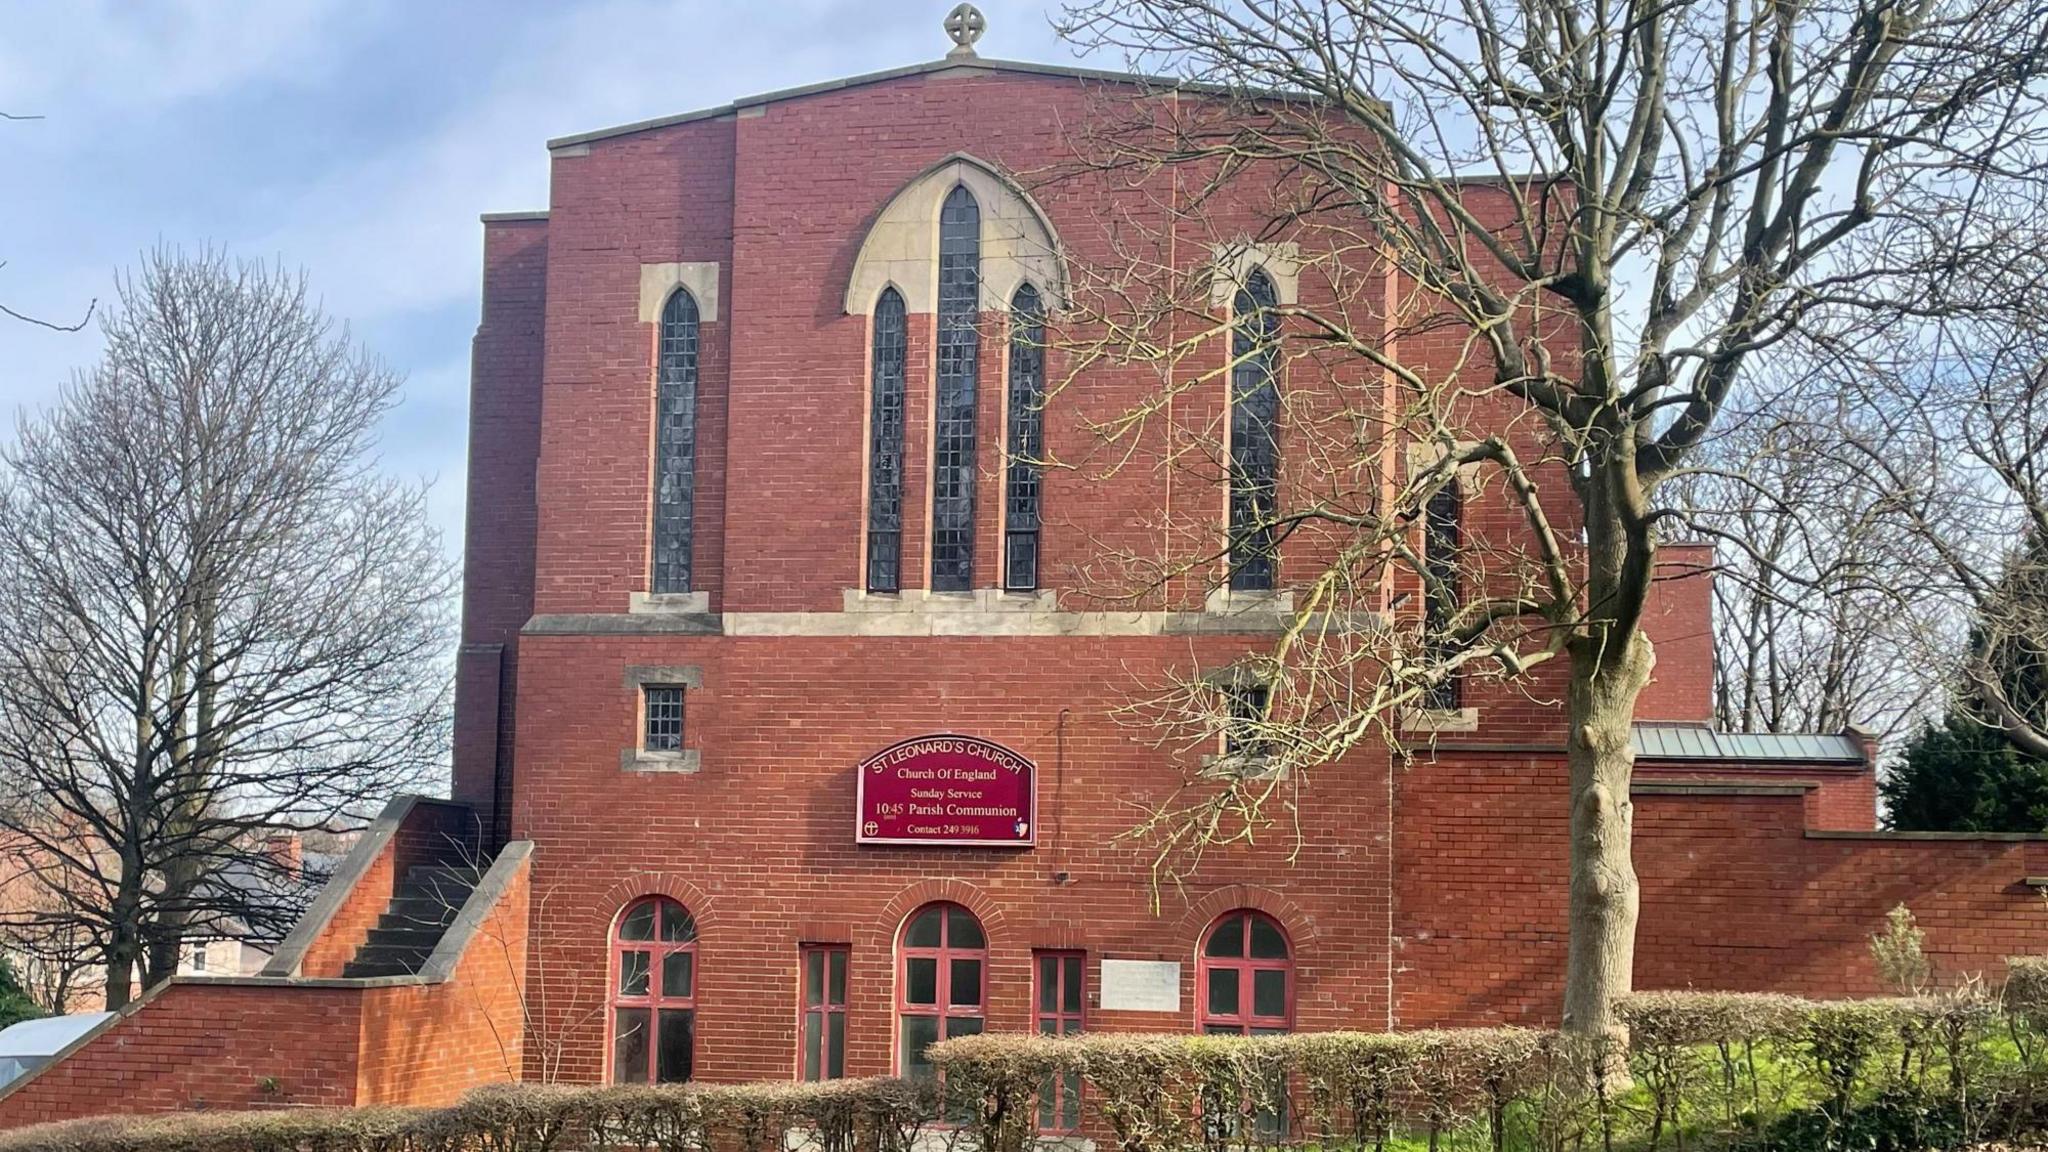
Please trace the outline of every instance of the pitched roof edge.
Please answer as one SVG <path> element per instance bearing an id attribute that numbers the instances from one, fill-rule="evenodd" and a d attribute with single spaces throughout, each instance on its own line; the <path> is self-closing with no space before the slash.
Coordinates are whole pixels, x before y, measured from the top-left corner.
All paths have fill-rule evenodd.
<path id="1" fill-rule="evenodd" d="M 1218 95 L 1239 93 L 1261 99 L 1304 101 L 1316 99 L 1310 94 L 1259 90 L 1239 90 L 1223 84 L 1099 69 L 975 57 L 942 59 L 772 91 L 739 98 L 727 104 L 553 138 L 546 142 L 551 151 L 683 124 L 735 115 L 741 110 L 797 98 L 916 76 L 956 70 L 1008 73 L 1154 87 L 1158 89 Z"/>

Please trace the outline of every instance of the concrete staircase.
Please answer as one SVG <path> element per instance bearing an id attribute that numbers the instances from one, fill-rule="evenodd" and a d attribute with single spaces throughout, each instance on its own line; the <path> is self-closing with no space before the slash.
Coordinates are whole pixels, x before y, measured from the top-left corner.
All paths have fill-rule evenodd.
<path id="1" fill-rule="evenodd" d="M 342 975 L 347 978 L 413 975 L 420 971 L 480 879 L 477 868 L 463 863 L 443 863 L 412 866 L 394 886 L 393 898 L 352 960 L 344 965 Z"/>

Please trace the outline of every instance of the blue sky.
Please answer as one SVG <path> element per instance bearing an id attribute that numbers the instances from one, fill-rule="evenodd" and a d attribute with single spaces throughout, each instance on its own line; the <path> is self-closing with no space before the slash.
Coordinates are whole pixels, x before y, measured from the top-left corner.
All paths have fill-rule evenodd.
<path id="1" fill-rule="evenodd" d="M 460 541 L 469 343 L 478 315 L 480 212 L 546 207 L 546 138 L 725 102 L 743 95 L 937 58 L 950 46 L 939 25 L 952 0 L 789 0 L 745 4 L 687 0 L 459 3 L 394 0 L 56 0 L 8 4 L 0 50 L 0 111 L 44 119 L 0 124 L 0 301 L 53 319 L 74 320 L 91 298 L 109 296 L 114 272 L 154 243 L 224 246 L 230 253 L 305 267 L 327 310 L 407 378 L 403 404 L 389 420 L 382 448 L 387 469 L 433 480 L 433 512 L 453 549 Z M 99 349 L 95 333 L 55 334 L 0 319 L 0 403 L 10 437 L 15 412 L 47 403 L 72 370 L 89 364 Z M 986 0 L 985 55 L 1060 63 L 1074 56 L 1052 33 L 1044 3 Z"/>

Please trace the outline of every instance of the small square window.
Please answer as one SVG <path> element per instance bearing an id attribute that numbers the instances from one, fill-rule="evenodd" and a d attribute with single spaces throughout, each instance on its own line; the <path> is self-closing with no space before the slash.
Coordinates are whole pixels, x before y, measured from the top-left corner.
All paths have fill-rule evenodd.
<path id="1" fill-rule="evenodd" d="M 202 945 L 194 948 L 192 955 L 192 969 L 197 972 L 203 972 L 207 970 L 208 964 L 208 952 L 206 946 Z"/>
<path id="2" fill-rule="evenodd" d="M 1270 695 L 1268 686 L 1261 684 L 1240 684 L 1224 689 L 1229 712 L 1224 734 L 1224 750 L 1226 755 L 1256 758 L 1271 754 L 1270 740 L 1261 733 L 1261 728 L 1266 722 Z"/>
<path id="3" fill-rule="evenodd" d="M 644 687 L 643 713 L 644 717 L 643 750 L 650 752 L 679 752 L 683 749 L 685 688 L 675 685 L 649 685 Z"/>

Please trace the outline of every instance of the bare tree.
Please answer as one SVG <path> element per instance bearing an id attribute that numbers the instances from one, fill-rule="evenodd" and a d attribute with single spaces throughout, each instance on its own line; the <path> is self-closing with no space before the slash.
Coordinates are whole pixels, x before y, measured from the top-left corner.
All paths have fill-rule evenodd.
<path id="1" fill-rule="evenodd" d="M 1919 579 L 1900 582 L 1898 603 L 1930 603 L 1945 611 L 1953 627 L 1928 634 L 1912 654 L 1957 692 L 1970 713 L 2031 755 L 2048 759 L 2048 332 L 2039 319 L 2040 284 L 2048 278 L 2048 262 L 2038 245 L 2016 250 L 1995 282 L 2024 276 L 2024 291 L 2004 297 L 2000 314 L 1944 324 L 1914 344 L 1914 355 L 1897 357 L 1894 371 L 1863 371 L 1838 384 L 1881 422 L 1874 434 L 1829 439 L 1830 450 L 1851 468 L 1864 491 L 1877 495 L 1903 539 L 1925 550 Z"/>
<path id="2" fill-rule="evenodd" d="M 1888 737 L 1916 724 L 1943 698 L 1949 682 L 1925 657 L 1931 643 L 1952 643 L 1958 634 L 1947 604 L 1898 594 L 1902 589 L 1923 589 L 1940 574 L 1928 551 L 1899 530 L 1892 496 L 1867 484 L 1862 470 L 1841 457 L 1840 445 L 1857 435 L 1880 436 L 1836 391 L 1815 380 L 1794 380 L 1769 390 L 1769 410 L 1749 412 L 1731 406 L 1727 430 L 1702 444 L 1690 470 L 1670 483 L 1665 499 L 1685 514 L 1688 527 L 1718 544 L 1714 598 L 1716 720 L 1727 731 L 1832 732 L 1856 724 Z"/>
<path id="3" fill-rule="evenodd" d="M 1446 687 L 1483 677 L 1520 685 L 1558 684 L 1568 719 L 1569 930 L 1564 1026 L 1584 1034 L 1612 1029 L 1611 1000 L 1630 988 L 1638 891 L 1630 856 L 1631 717 L 1654 660 L 1640 627 L 1660 535 L 1684 514 L 1661 504 L 1658 489 L 1684 473 L 1747 372 L 1792 348 L 1816 355 L 1921 311 L 1959 308 L 1939 287 L 1991 258 L 1996 242 L 1952 223 L 1978 214 L 1990 187 L 2041 173 L 2048 10 L 2040 0 L 1730 0 L 1668 4 L 1461 0 L 1097 0 L 1069 7 L 1061 30 L 1090 48 L 1124 50 L 1139 68 L 1213 85 L 1226 96 L 1141 101 L 1137 116 L 1104 115 L 1082 142 L 1095 173 L 1174 172 L 1169 201 L 1104 223 L 1116 257 L 1080 271 L 1058 341 L 1076 380 L 1104 370 L 1149 371 L 1159 386 L 1145 404 L 1095 421 L 1122 461 L 1187 470 L 1237 496 L 1227 534 L 1200 513 L 1152 524 L 1156 550 L 1112 542 L 1096 575 L 1147 590 L 1219 585 L 1278 557 L 1293 595 L 1281 641 L 1245 664 L 1257 692 L 1225 678 L 1174 685 L 1152 701 L 1170 731 L 1194 743 L 1226 727 L 1263 767 L 1254 773 L 1211 762 L 1147 826 L 1182 858 L 1284 817 L 1310 775 L 1367 739 L 1402 743 L 1400 716 L 1444 702 Z M 1293 302 L 1253 290 L 1232 236 L 1299 263 Z M 1474 518 L 1431 543 L 1431 506 L 1453 482 Z M 1291 465 L 1270 482 L 1233 445 L 1271 443 L 1278 429 Z M 1218 308 L 1208 287 L 1214 277 L 1238 277 L 1234 307 Z"/>
<path id="4" fill-rule="evenodd" d="M 281 934 L 306 893 L 295 868 L 267 849 L 270 836 L 344 826 L 438 768 L 445 740 L 452 568 L 425 516 L 422 488 L 377 474 L 373 436 L 399 381 L 320 314 L 301 277 L 207 253 L 157 252 L 119 286 L 120 306 L 103 320 L 107 348 L 98 366 L 77 376 L 49 411 L 23 419 L 0 485 L 0 778 L 10 793 L 0 815 L 20 869 L 47 899 L 0 915 L 16 937 L 92 938 L 105 971 L 109 1006 L 173 973 L 186 934 Z"/>

